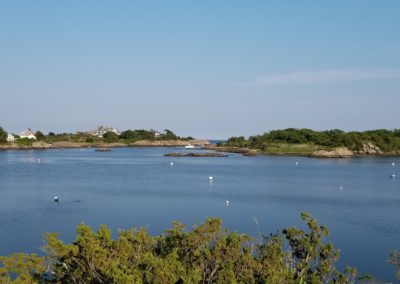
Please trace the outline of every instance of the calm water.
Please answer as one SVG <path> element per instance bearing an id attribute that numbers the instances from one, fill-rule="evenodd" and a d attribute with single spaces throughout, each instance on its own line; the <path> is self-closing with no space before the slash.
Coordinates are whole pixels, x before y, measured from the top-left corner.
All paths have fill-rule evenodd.
<path id="1" fill-rule="evenodd" d="M 179 158 L 163 157 L 164 153 L 183 150 L 163 148 L 125 148 L 103 153 L 95 152 L 91 149 L 31 151 L 0 151 L 0 256 L 18 251 L 40 252 L 43 231 L 59 232 L 63 240 L 72 241 L 76 224 L 84 222 L 96 228 L 101 224 L 107 224 L 115 233 L 118 228 L 128 228 L 134 226 L 147 226 L 152 234 L 158 234 L 171 225 L 171 220 L 179 220 L 189 224 L 202 222 L 206 217 L 220 216 L 228 228 L 255 235 L 258 231 L 269 233 L 291 225 L 302 226 L 299 216 L 301 211 L 308 211 L 322 223 L 326 224 L 332 233 L 330 238 L 341 251 L 340 267 L 347 265 L 355 266 L 362 272 L 372 273 L 382 280 L 394 280 L 394 269 L 385 262 L 391 249 L 400 249 L 400 179 L 392 179 L 388 176 L 393 173 L 400 177 L 400 158 L 371 158 L 322 160 L 296 157 L 246 157 L 231 155 L 227 158 Z M 56 204 L 53 199 L 58 194 L 61 203 Z M 214 182 L 208 182 L 208 176 L 214 176 Z M 225 206 L 225 200 L 230 200 L 230 207 Z"/>

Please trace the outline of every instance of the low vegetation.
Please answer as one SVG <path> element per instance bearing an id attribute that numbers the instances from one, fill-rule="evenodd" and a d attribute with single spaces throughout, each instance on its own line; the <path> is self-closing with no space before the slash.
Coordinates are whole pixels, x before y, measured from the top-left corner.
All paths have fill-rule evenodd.
<path id="1" fill-rule="evenodd" d="M 221 146 L 234 147 L 245 147 L 255 149 L 259 149 L 267 153 L 276 153 L 292 151 L 296 152 L 298 151 L 308 153 L 314 150 L 329 149 L 339 147 L 346 147 L 353 151 L 362 151 L 365 143 L 371 143 L 376 146 L 384 152 L 400 152 L 400 129 L 390 130 L 383 129 L 360 132 L 353 131 L 351 132 L 345 132 L 341 130 L 315 131 L 308 129 L 298 129 L 291 128 L 282 130 L 274 130 L 260 135 L 252 136 L 247 139 L 243 136 L 230 138 Z M 293 145 L 302 145 L 299 147 L 293 147 Z"/>
<path id="2" fill-rule="evenodd" d="M 23 148 L 24 147 L 31 147 L 34 141 L 34 140 L 27 138 L 21 138 L 16 141 L 16 142 L 18 146 Z"/>
<path id="3" fill-rule="evenodd" d="M 373 280 L 371 275 L 357 276 L 357 270 L 349 267 L 342 271 L 338 271 L 335 264 L 339 257 L 339 251 L 335 249 L 331 243 L 326 241 L 329 233 L 326 227 L 320 224 L 308 214 L 302 212 L 301 217 L 307 226 L 306 230 L 290 227 L 280 232 L 256 238 L 234 232 L 230 232 L 223 228 L 221 220 L 214 218 L 209 219 L 203 224 L 196 226 L 188 231 L 182 223 L 176 222 L 160 236 L 152 237 L 145 228 L 119 231 L 117 239 L 111 238 L 111 231 L 104 225 L 96 232 L 84 224 L 77 226 L 77 236 L 72 244 L 64 244 L 55 233 L 45 234 L 47 244 L 44 246 L 45 256 L 19 253 L 0 258 L 0 283 L 7 283 L 351 283 Z M 396 266 L 400 267 L 400 258 L 398 253 L 393 253 L 390 257 L 390 262 Z"/>

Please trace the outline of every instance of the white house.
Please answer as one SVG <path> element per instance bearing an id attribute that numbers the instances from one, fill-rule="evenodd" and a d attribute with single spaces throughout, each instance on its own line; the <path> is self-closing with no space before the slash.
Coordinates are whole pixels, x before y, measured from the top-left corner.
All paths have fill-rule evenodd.
<path id="1" fill-rule="evenodd" d="M 90 131 L 86 133 L 94 136 L 103 137 L 104 134 L 108 132 L 112 132 L 118 135 L 120 135 L 120 132 L 115 128 L 108 126 L 98 126 L 96 130 Z"/>
<path id="2" fill-rule="evenodd" d="M 35 140 L 37 139 L 34 132 L 29 128 L 25 130 L 26 131 L 21 132 L 20 137 L 21 138 L 36 139 Z"/>
<path id="3" fill-rule="evenodd" d="M 7 141 L 8 142 L 14 142 L 15 140 L 15 138 L 13 134 L 9 133 L 8 132 Z"/>
<path id="4" fill-rule="evenodd" d="M 151 129 L 147 131 L 153 134 L 155 138 L 157 138 L 161 136 L 161 133 L 160 132 L 153 129 Z"/>

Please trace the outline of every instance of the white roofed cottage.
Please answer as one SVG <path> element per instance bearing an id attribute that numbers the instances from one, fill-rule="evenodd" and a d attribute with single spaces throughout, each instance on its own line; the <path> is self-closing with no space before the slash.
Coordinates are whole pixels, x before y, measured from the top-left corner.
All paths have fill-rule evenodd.
<path id="1" fill-rule="evenodd" d="M 35 133 L 29 128 L 25 130 L 26 131 L 21 132 L 20 137 L 21 138 L 36 139 L 35 140 L 37 139 Z"/>

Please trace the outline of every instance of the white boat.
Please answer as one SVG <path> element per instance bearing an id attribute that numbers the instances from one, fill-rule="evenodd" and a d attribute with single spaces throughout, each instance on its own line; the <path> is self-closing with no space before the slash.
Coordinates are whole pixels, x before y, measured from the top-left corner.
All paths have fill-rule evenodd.
<path id="1" fill-rule="evenodd" d="M 193 149 L 196 147 L 193 145 L 187 145 L 186 144 L 185 149 Z"/>

